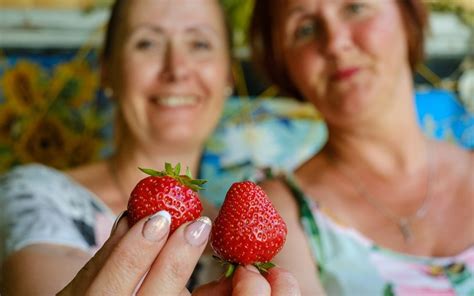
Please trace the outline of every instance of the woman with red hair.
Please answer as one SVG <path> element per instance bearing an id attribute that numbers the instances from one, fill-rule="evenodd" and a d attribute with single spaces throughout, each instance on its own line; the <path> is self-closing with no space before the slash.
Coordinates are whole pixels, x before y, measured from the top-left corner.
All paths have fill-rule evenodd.
<path id="1" fill-rule="evenodd" d="M 255 59 L 281 91 L 312 103 L 325 118 L 329 133 L 328 141 L 324 148 L 292 173 L 278 179 L 266 181 L 262 185 L 286 220 L 288 227 L 287 243 L 276 259 L 277 264 L 290 270 L 298 278 L 303 294 L 314 295 L 323 290 L 330 295 L 402 295 L 451 294 L 470 295 L 474 293 L 474 183 L 474 153 L 448 143 L 435 141 L 424 136 L 418 124 L 414 102 L 413 72 L 423 53 L 423 40 L 427 22 L 427 12 L 421 0 L 258 0 L 256 4 L 251 29 L 251 40 Z"/>

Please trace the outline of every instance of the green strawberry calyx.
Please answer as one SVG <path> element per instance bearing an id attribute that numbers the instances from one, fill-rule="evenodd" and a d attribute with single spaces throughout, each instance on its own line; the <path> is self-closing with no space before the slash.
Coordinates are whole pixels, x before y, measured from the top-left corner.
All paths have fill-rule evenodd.
<path id="1" fill-rule="evenodd" d="M 186 169 L 186 175 L 180 175 L 181 168 L 181 164 L 179 163 L 174 167 L 169 163 L 165 163 L 165 171 L 157 171 L 153 169 L 138 167 L 143 172 L 151 176 L 162 177 L 166 176 L 171 177 L 175 179 L 182 184 L 196 192 L 203 189 L 202 185 L 206 183 L 208 180 L 198 179 L 194 179 L 191 174 L 188 166 Z"/>
<path id="2" fill-rule="evenodd" d="M 242 265 L 240 264 L 231 262 L 224 260 L 221 258 L 217 256 L 213 255 L 213 258 L 220 262 L 222 265 L 226 266 L 226 268 L 225 277 L 228 278 L 232 276 L 234 272 L 238 265 Z M 271 268 L 275 267 L 275 264 L 271 262 L 257 262 L 252 264 L 254 266 L 258 269 L 260 273 L 267 273 Z"/>

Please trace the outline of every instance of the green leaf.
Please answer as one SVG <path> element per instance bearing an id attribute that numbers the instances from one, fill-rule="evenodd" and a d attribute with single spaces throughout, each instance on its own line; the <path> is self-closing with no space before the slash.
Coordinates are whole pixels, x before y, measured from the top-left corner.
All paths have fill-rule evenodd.
<path id="1" fill-rule="evenodd" d="M 140 170 L 146 174 L 150 175 L 151 176 L 158 176 L 161 174 L 157 171 L 152 169 L 144 168 L 139 167 Z"/>
<path id="2" fill-rule="evenodd" d="M 193 179 L 195 180 L 191 180 L 191 184 L 198 185 L 202 185 L 208 182 L 206 181 L 208 180 L 198 179 Z"/>
<path id="3" fill-rule="evenodd" d="M 196 192 L 204 189 L 200 186 L 207 182 L 207 180 L 195 179 L 187 175 L 179 175 L 181 168 L 181 164 L 179 163 L 174 167 L 169 163 L 165 163 L 165 171 L 157 171 L 152 169 L 142 168 L 139 167 L 140 170 L 148 175 L 161 177 L 168 176 L 175 179 L 180 183 L 188 187 Z M 187 168 L 187 174 L 191 175 L 189 168 Z"/>
<path id="4" fill-rule="evenodd" d="M 177 176 L 180 174 L 181 166 L 180 162 L 179 164 L 178 162 L 174 169 L 174 174 Z"/>
<path id="5" fill-rule="evenodd" d="M 165 163 L 165 170 L 168 174 L 172 175 L 173 173 L 173 168 L 171 164 L 169 163 Z"/>
<path id="6" fill-rule="evenodd" d="M 190 170 L 188 166 L 186 169 L 186 176 L 187 176 L 191 179 L 192 179 L 192 175 Z"/>

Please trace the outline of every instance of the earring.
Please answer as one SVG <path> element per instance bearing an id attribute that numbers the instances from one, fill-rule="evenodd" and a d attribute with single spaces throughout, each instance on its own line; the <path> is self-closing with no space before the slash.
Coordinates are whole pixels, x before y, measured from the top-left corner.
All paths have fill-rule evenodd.
<path id="1" fill-rule="evenodd" d="M 108 98 L 112 98 L 114 93 L 112 88 L 108 87 L 106 87 L 103 89 L 104 95 Z"/>
<path id="2" fill-rule="evenodd" d="M 233 88 L 230 86 L 226 86 L 224 89 L 224 96 L 226 97 L 230 97 L 233 93 Z"/>

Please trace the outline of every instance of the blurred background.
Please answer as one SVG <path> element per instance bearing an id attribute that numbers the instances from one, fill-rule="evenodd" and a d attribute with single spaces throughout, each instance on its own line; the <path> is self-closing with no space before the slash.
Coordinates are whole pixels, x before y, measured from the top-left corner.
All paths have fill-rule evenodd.
<path id="1" fill-rule="evenodd" d="M 113 107 L 100 89 L 98 72 L 100 45 L 109 11 L 110 0 L 0 0 L 0 173 L 18 164 L 37 162 L 64 169 L 105 157 L 113 150 Z M 291 169 L 324 144 L 326 135 L 323 121 L 311 107 L 280 96 L 275 88 L 265 82 L 251 66 L 246 31 L 254 0 L 222 0 L 225 6 L 234 30 L 234 53 L 236 60 L 233 68 L 236 84 L 233 97 L 229 100 L 219 127 L 207 145 L 202 168 L 202 175 L 209 178 L 219 175 L 222 181 L 218 184 L 209 183 L 211 189 L 218 191 L 236 178 L 246 178 L 255 174 L 255 167 L 265 167 L 276 162 L 283 168 Z M 419 120 L 426 133 L 436 138 L 454 142 L 469 149 L 474 149 L 474 0 L 434 0 L 427 2 L 432 12 L 430 17 L 431 29 L 427 39 L 426 62 L 419 67 L 415 80 Z"/>

